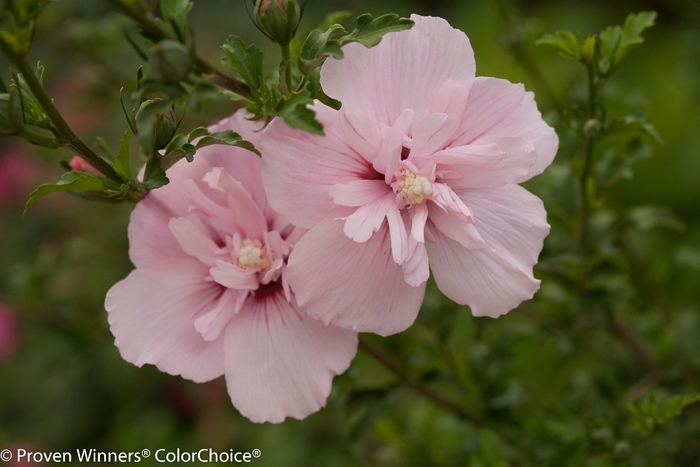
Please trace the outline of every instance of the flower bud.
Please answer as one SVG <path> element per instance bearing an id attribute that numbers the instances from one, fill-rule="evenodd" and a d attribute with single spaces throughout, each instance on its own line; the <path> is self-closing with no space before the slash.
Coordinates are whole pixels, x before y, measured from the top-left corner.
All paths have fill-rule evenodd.
<path id="1" fill-rule="evenodd" d="M 172 138 L 177 128 L 177 124 L 171 107 L 157 97 L 143 102 L 136 114 L 135 121 L 137 136 L 144 150 L 149 153 L 153 153 L 164 147 Z"/>
<path id="2" fill-rule="evenodd" d="M 285 44 L 290 42 L 294 35 L 298 26 L 301 16 L 301 9 L 297 0 L 256 0 L 254 20 L 256 24 L 261 31 L 276 43 L 281 44 Z"/>
<path id="3" fill-rule="evenodd" d="M 100 172 L 80 157 L 76 155 L 68 162 L 69 167 L 74 171 L 91 173 L 97 175 L 102 175 Z"/>
<path id="4" fill-rule="evenodd" d="M 159 42 L 151 49 L 148 59 L 148 70 L 151 77 L 161 82 L 171 84 L 179 82 L 187 77 L 192 67 L 192 57 L 188 48 L 180 42 L 166 39 Z"/>
<path id="5" fill-rule="evenodd" d="M 17 92 L 1 93 L 0 96 L 0 135 L 11 135 L 18 134 L 23 128 L 25 123 L 21 100 Z"/>

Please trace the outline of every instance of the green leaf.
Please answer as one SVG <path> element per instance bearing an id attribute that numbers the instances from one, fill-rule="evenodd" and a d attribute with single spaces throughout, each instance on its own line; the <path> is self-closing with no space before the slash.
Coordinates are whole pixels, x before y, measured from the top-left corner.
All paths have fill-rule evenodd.
<path id="1" fill-rule="evenodd" d="M 656 13 L 647 11 L 629 15 L 622 27 L 618 26 L 611 26 L 607 28 L 599 33 L 600 43 L 599 49 L 600 55 L 599 68 L 604 75 L 608 75 L 612 73 L 621 60 L 629 51 L 632 47 L 645 41 L 641 36 L 642 32 L 655 24 Z"/>
<path id="2" fill-rule="evenodd" d="M 115 170 L 122 178 L 123 180 L 127 181 L 131 178 L 130 159 L 130 151 L 129 151 L 132 132 L 128 127 L 120 141 L 119 146 L 119 152 L 112 166 Z"/>
<path id="3" fill-rule="evenodd" d="M 23 216 L 25 216 L 32 205 L 40 198 L 50 193 L 65 191 L 103 191 L 106 187 L 102 180 L 96 176 L 92 174 L 84 172 L 79 172 L 71 171 L 63 174 L 60 181 L 54 184 L 45 184 L 38 187 L 31 193 L 30 197 L 25 206 Z"/>
<path id="4" fill-rule="evenodd" d="M 357 42 L 361 43 L 367 47 L 372 47 L 380 43 L 384 35 L 391 32 L 396 32 L 410 29 L 415 25 L 413 21 L 407 18 L 401 18 L 395 14 L 387 14 L 374 18 L 369 13 L 358 16 L 356 28 L 348 34 L 340 38 L 339 42 L 344 45 L 350 42 Z"/>
<path id="5" fill-rule="evenodd" d="M 176 34 L 181 42 L 185 42 L 187 26 L 187 17 L 192 9 L 193 3 L 188 0 L 161 0 L 160 7 L 165 22 L 171 24 Z"/>
<path id="6" fill-rule="evenodd" d="M 294 93 L 280 102 L 276 110 L 276 115 L 282 117 L 287 124 L 291 127 L 303 130 L 313 134 L 324 135 L 323 127 L 315 118 L 315 112 L 306 106 L 314 101 L 306 90 L 303 93 Z"/>
<path id="7" fill-rule="evenodd" d="M 207 146 L 214 145 L 226 145 L 240 147 L 251 151 L 255 153 L 259 156 L 262 154 L 255 148 L 253 144 L 248 141 L 243 140 L 241 136 L 231 130 L 223 130 L 225 131 L 216 132 L 202 138 L 196 143 L 196 149 L 200 149 Z"/>
<path id="8" fill-rule="evenodd" d="M 558 32 L 545 34 L 534 43 L 537 45 L 549 45 L 560 48 L 562 57 L 573 60 L 579 60 L 581 56 L 581 50 L 582 46 L 580 38 L 570 31 L 556 31 Z M 589 43 L 586 48 L 590 47 Z"/>
<path id="9" fill-rule="evenodd" d="M 153 159 L 146 165 L 146 170 L 144 174 L 144 178 L 143 185 L 148 189 L 156 189 L 168 184 L 169 180 L 166 175 L 165 171 L 160 167 L 160 161 L 157 159 Z"/>
<path id="10" fill-rule="evenodd" d="M 633 428 L 643 435 L 648 436 L 667 424 L 670 420 L 679 415 L 685 407 L 700 400 L 700 393 L 695 393 L 679 396 L 673 396 L 664 401 L 659 401 L 654 393 L 649 393 L 644 398 L 629 405 L 628 408 L 633 417 Z"/>
<path id="11" fill-rule="evenodd" d="M 187 142 L 192 142 L 194 139 L 209 135 L 210 133 L 208 129 L 204 127 L 197 127 L 190 132 L 187 138 Z"/>
<path id="12" fill-rule="evenodd" d="M 263 75 L 263 53 L 254 45 L 246 46 L 245 42 L 239 37 L 231 34 L 222 47 L 227 54 L 222 60 L 223 63 L 235 69 L 241 76 L 246 83 L 250 86 L 253 91 L 257 90 L 264 84 Z"/>
<path id="13" fill-rule="evenodd" d="M 300 53 L 299 62 L 299 69 L 304 75 L 308 75 L 315 68 L 321 65 L 327 56 L 332 56 L 339 59 L 343 58 L 343 53 L 341 49 L 341 43 L 333 38 L 346 33 L 345 29 L 339 24 L 333 24 L 329 29 L 324 32 L 317 30 L 312 31 L 305 40 Z"/>
<path id="14" fill-rule="evenodd" d="M 685 231 L 686 227 L 682 220 L 675 215 L 669 207 L 649 205 L 636 207 L 631 210 L 628 215 L 629 219 L 636 229 L 643 231 L 649 231 L 658 228 L 665 228 L 681 232 Z"/>
<path id="15" fill-rule="evenodd" d="M 630 115 L 619 117 L 612 121 L 606 129 L 606 133 L 612 133 L 630 131 L 637 132 L 650 137 L 657 142 L 663 144 L 663 141 L 653 125 L 646 122 L 646 114 L 641 114 Z"/>

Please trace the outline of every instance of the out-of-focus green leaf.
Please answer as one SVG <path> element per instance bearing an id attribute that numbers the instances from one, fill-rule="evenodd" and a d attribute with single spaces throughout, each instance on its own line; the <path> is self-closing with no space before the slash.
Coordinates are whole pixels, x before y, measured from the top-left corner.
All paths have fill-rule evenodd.
<path id="1" fill-rule="evenodd" d="M 663 143 L 663 141 L 653 125 L 646 122 L 646 115 L 642 114 L 637 114 L 633 115 L 629 115 L 617 118 L 610 123 L 606 129 L 606 133 L 611 133 L 627 131 L 641 132 L 641 133 L 650 137 L 658 143 Z"/>
<path id="2" fill-rule="evenodd" d="M 666 206 L 642 206 L 633 208 L 629 213 L 628 218 L 636 229 L 643 231 L 649 231 L 656 228 L 665 228 L 681 232 L 685 231 L 686 227 L 684 223 Z"/>
<path id="3" fill-rule="evenodd" d="M 38 187 L 31 193 L 30 197 L 25 206 L 23 217 L 27 213 L 30 207 L 40 198 L 50 193 L 65 191 L 103 191 L 106 187 L 103 181 L 95 175 L 88 173 L 71 171 L 63 174 L 60 181 L 54 184 L 45 184 Z"/>
<path id="4" fill-rule="evenodd" d="M 562 30 L 554 33 L 549 33 L 545 34 L 534 43 L 537 45 L 550 45 L 560 49 L 562 57 L 573 60 L 579 60 L 581 56 L 581 40 L 571 31 Z M 591 46 L 587 43 L 587 47 Z"/>
<path id="5" fill-rule="evenodd" d="M 187 18 L 194 4 L 188 0 L 160 0 L 160 6 L 164 21 L 169 24 L 171 24 L 180 41 L 184 42 L 186 38 L 187 24 Z"/>
<path id="6" fill-rule="evenodd" d="M 648 436 L 667 424 L 670 420 L 679 415 L 685 407 L 700 400 L 700 393 L 696 393 L 679 396 L 673 396 L 664 401 L 659 401 L 654 393 L 649 393 L 639 401 L 633 403 L 628 406 L 629 411 L 633 417 L 633 428 L 643 435 Z"/>

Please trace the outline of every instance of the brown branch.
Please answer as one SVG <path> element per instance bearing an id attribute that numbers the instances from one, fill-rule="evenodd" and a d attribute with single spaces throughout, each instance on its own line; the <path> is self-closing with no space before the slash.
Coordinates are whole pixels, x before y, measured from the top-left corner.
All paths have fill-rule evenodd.
<path id="1" fill-rule="evenodd" d="M 483 421 L 480 415 L 473 413 L 462 406 L 446 397 L 442 394 L 430 387 L 425 385 L 413 376 L 406 373 L 399 362 L 395 358 L 363 336 L 359 335 L 359 347 L 393 373 L 400 377 L 407 386 L 423 395 L 445 409 L 460 416 L 470 420 L 477 428 L 483 426 Z"/>
<path id="2" fill-rule="evenodd" d="M 155 21 L 152 12 L 143 12 L 121 0 L 104 0 L 108 3 L 133 20 L 150 36 L 159 40 L 166 39 L 177 40 L 174 34 L 160 24 Z M 231 91 L 245 98 L 250 97 L 250 88 L 243 82 L 219 70 L 200 56 L 195 56 L 194 67 L 200 72 L 210 76 L 210 81 L 216 85 Z"/>

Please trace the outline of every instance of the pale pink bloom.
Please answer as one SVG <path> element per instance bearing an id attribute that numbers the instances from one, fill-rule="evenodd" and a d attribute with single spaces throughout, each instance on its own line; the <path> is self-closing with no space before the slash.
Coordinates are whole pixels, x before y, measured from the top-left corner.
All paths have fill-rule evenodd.
<path id="1" fill-rule="evenodd" d="M 325 138 L 291 129 L 278 119 L 267 128 L 263 144 L 263 178 L 271 205 L 298 226 L 311 230 L 299 241 L 289 260 L 288 278 L 300 303 L 315 319 L 347 328 L 387 335 L 404 330 L 413 323 L 420 306 L 431 268 L 438 287 L 455 302 L 469 305 L 474 315 L 498 317 L 534 295 L 540 284 L 531 273 L 549 229 L 541 200 L 516 184 L 544 171 L 554 158 L 559 141 L 554 131 L 543 121 L 532 94 L 519 84 L 493 78 L 475 78 L 475 64 L 469 39 L 441 18 L 413 16 L 416 24 L 412 30 L 387 35 L 379 45 L 369 50 L 357 43 L 346 46 L 344 60 L 329 59 L 322 68 L 321 81 L 326 94 L 343 102 L 339 112 L 317 102 L 313 107 L 325 128 Z"/>
<path id="2" fill-rule="evenodd" d="M 15 352 L 19 345 L 19 336 L 17 318 L 14 312 L 0 304 L 0 363 L 1 363 Z"/>
<path id="3" fill-rule="evenodd" d="M 87 162 L 78 156 L 76 154 L 68 163 L 70 168 L 74 171 L 82 172 L 86 172 L 98 175 L 101 175 L 101 173 Z"/>
<path id="4" fill-rule="evenodd" d="M 170 184 L 147 195 L 134 209 L 129 224 L 130 258 L 137 268 L 108 292 L 105 305 L 116 344 L 124 359 L 138 366 L 154 364 L 162 371 L 203 383 L 225 374 L 229 394 L 234 405 L 243 415 L 256 422 L 281 422 L 288 416 L 301 419 L 323 407 L 330 390 L 333 377 L 347 369 L 357 349 L 357 333 L 319 323 L 298 309 L 295 297 L 286 280 L 286 259 L 303 231 L 293 226 L 269 207 L 263 190 L 258 156 L 243 149 L 220 146 L 211 146 L 197 152 L 193 163 L 180 162 L 168 171 Z M 230 128 L 257 144 L 259 123 L 251 123 L 239 112 L 211 129 L 215 132 Z"/>

